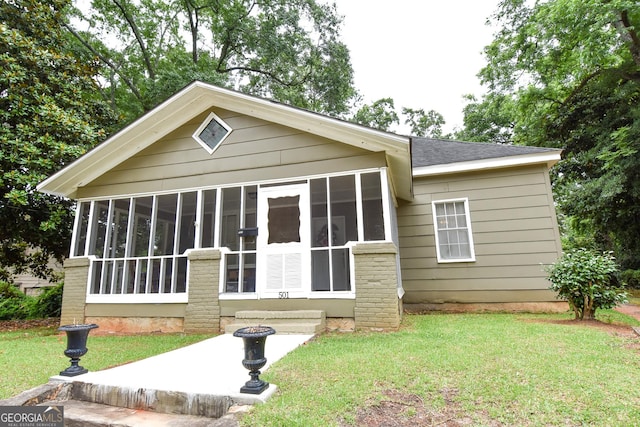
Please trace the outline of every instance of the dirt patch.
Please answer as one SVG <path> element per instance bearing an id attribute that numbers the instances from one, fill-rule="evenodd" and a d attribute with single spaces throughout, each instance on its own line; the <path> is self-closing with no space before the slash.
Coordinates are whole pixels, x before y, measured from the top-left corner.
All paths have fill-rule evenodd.
<path id="1" fill-rule="evenodd" d="M 355 424 L 361 427 L 404 427 L 433 426 L 456 427 L 476 425 L 480 421 L 482 425 L 497 427 L 503 425 L 480 413 L 474 414 L 476 418 L 472 418 L 454 403 L 458 391 L 454 389 L 444 389 L 440 391 L 446 405 L 442 408 L 435 409 L 417 395 L 405 393 L 395 389 L 387 389 L 382 392 L 382 398 L 358 410 L 356 414 Z"/>
<path id="2" fill-rule="evenodd" d="M 618 323 L 605 322 L 598 320 L 583 320 L 569 319 L 565 320 L 543 319 L 522 319 L 526 322 L 545 323 L 564 325 L 571 327 L 595 328 L 606 332 L 614 336 L 625 338 L 637 338 L 639 337 L 632 327 L 626 324 Z"/>
<path id="3" fill-rule="evenodd" d="M 623 304 L 625 305 L 618 306 L 614 309 L 617 311 L 635 318 L 635 319 L 640 320 L 640 306 L 635 305 L 631 304 Z"/>
<path id="4" fill-rule="evenodd" d="M 39 319 L 17 320 L 6 320 L 0 321 L 0 332 L 6 332 L 15 331 L 34 328 L 56 328 L 59 326 L 60 318 L 47 318 L 45 319 Z"/>

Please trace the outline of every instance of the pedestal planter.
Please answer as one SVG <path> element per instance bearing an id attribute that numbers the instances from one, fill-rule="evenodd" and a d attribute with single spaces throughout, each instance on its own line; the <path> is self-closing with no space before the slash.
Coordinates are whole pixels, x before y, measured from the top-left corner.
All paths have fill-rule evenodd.
<path id="1" fill-rule="evenodd" d="M 66 332 L 67 338 L 67 348 L 64 352 L 65 356 L 70 357 L 71 366 L 60 372 L 60 375 L 65 376 L 74 376 L 83 374 L 88 372 L 88 370 L 78 365 L 81 356 L 85 355 L 88 350 L 86 346 L 87 339 L 91 329 L 99 328 L 97 324 L 80 324 L 78 325 L 64 325 L 58 328 L 58 330 Z"/>
<path id="2" fill-rule="evenodd" d="M 242 338 L 244 343 L 244 358 L 242 361 L 243 366 L 250 371 L 249 374 L 251 378 L 240 390 L 241 393 L 258 394 L 262 393 L 270 384 L 259 379 L 260 369 L 265 365 L 267 360 L 265 357 L 264 349 L 267 336 L 275 334 L 275 330 L 267 326 L 252 326 L 236 330 L 233 335 Z"/>

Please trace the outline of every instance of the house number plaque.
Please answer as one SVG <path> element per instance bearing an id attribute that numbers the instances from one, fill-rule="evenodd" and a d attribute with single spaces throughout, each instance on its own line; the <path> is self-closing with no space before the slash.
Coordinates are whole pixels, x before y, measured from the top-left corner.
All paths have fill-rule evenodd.
<path id="1" fill-rule="evenodd" d="M 278 295 L 279 299 L 288 299 L 289 297 L 289 293 L 287 292 L 279 292 Z"/>

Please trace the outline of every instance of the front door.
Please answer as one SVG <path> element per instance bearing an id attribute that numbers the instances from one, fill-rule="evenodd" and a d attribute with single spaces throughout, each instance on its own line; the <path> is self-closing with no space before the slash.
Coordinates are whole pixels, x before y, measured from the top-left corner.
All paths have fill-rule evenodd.
<path id="1" fill-rule="evenodd" d="M 257 255 L 258 293 L 261 298 L 287 298 L 306 297 L 309 289 L 310 275 L 309 201 L 308 184 L 293 184 L 291 185 L 259 188 L 258 201 L 258 226 Z"/>

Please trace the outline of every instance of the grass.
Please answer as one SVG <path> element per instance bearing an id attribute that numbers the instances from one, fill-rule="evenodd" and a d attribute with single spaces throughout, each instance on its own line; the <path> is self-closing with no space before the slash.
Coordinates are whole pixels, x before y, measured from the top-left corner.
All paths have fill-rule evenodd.
<path id="1" fill-rule="evenodd" d="M 341 426 L 360 425 L 359 412 L 387 399 L 389 390 L 417 396 L 429 413 L 441 413 L 451 420 L 464 420 L 461 425 L 505 425 L 538 426 L 557 425 L 632 426 L 640 419 L 640 339 L 613 335 L 603 330 L 570 322 L 571 315 L 497 314 L 432 314 L 405 316 L 401 330 L 393 333 L 374 333 L 326 334 L 301 347 L 274 364 L 260 377 L 279 386 L 279 390 L 266 404 L 258 405 L 241 419 L 244 426 Z M 66 338 L 52 329 L 42 328 L 22 331 L 0 333 L 0 366 L 5 373 L 0 380 L 0 399 L 43 383 L 69 365 L 63 353 Z M 91 370 L 103 369 L 190 344 L 207 337 L 182 335 L 89 336 L 89 352 L 80 363 Z M 615 311 L 598 311 L 598 318 L 605 323 L 639 325 L 637 321 Z M 402 417 L 403 425 L 423 425 L 418 418 L 420 408 L 408 406 Z"/>
<path id="2" fill-rule="evenodd" d="M 640 417 L 640 361 L 637 347 L 631 347 L 638 339 L 617 337 L 599 329 L 572 324 L 555 324 L 553 320 L 570 319 L 569 315 L 468 314 L 461 315 L 406 315 L 402 330 L 392 333 L 327 334 L 304 346 L 273 365 L 262 377 L 280 386 L 278 393 L 265 404 L 257 407 L 242 419 L 243 424 L 249 426 L 313 426 L 357 425 L 357 411 L 384 399 L 385 390 L 399 390 L 419 396 L 430 411 L 446 411 L 472 420 L 473 425 L 518 425 L 527 426 L 550 425 L 636 425 Z M 600 312 L 598 317 L 605 322 L 639 324 L 636 320 L 609 310 Z"/>
<path id="3" fill-rule="evenodd" d="M 629 303 L 636 305 L 640 305 L 640 290 L 636 289 L 629 289 L 627 290 Z"/>
<path id="4" fill-rule="evenodd" d="M 55 375 L 69 366 L 69 360 L 63 353 L 66 347 L 66 336 L 57 332 L 56 328 L 35 328 L 8 332 L 0 332 L 0 369 L 3 374 L 0 378 L 0 399 L 4 399 L 36 386 L 46 383 L 51 376 Z M 188 345 L 209 337 L 202 335 L 168 334 L 164 335 L 108 336 L 94 336 L 90 334 L 87 344 L 89 351 L 81 360 L 81 365 L 92 371 L 104 369 L 142 359 L 154 355 Z"/>

